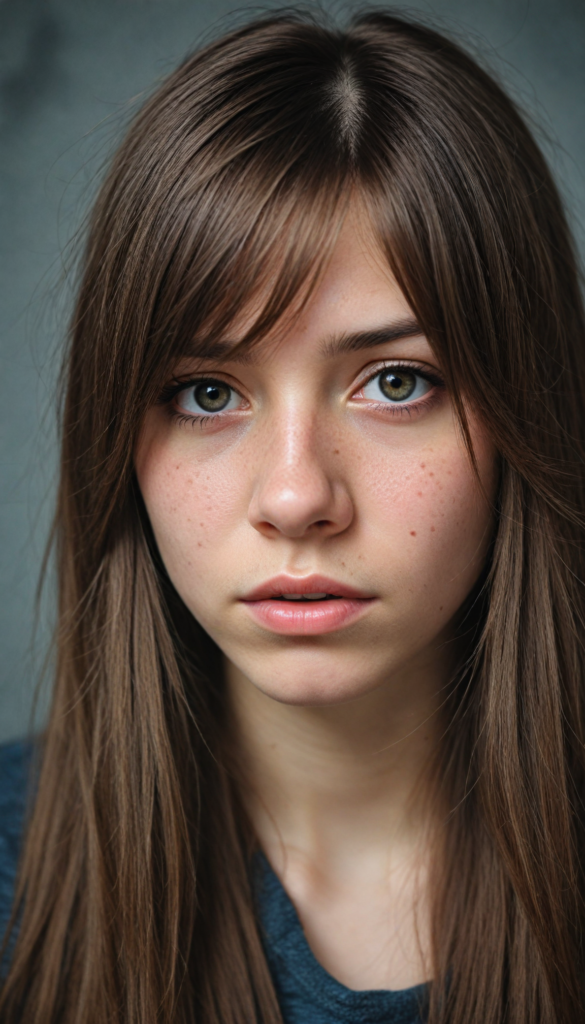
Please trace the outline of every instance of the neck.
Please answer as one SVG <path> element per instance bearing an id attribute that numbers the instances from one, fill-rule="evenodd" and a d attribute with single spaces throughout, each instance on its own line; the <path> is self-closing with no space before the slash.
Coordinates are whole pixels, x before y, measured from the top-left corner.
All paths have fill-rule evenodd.
<path id="1" fill-rule="evenodd" d="M 429 829 L 428 777 L 440 732 L 439 707 L 446 674 L 446 665 L 427 665 L 399 676 L 358 699 L 344 704 L 306 707 L 282 704 L 262 692 L 231 663 L 227 663 L 227 679 L 237 743 L 246 779 L 244 798 L 261 845 L 280 874 L 288 874 L 291 859 L 312 868 L 337 874 L 351 863 L 358 872 L 365 858 L 378 860 L 382 871 L 386 871 L 394 853 L 400 858 L 420 845 Z"/>

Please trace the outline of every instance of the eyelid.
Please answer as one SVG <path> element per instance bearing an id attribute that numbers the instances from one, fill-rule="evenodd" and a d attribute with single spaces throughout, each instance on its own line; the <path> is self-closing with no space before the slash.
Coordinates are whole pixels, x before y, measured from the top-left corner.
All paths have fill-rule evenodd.
<path id="1" fill-rule="evenodd" d="M 436 387 L 445 387 L 445 381 L 437 369 L 430 367 L 425 363 L 414 360 L 402 359 L 386 359 L 380 360 L 375 364 L 371 364 L 367 369 L 362 372 L 365 374 L 358 385 L 352 389 L 352 398 L 358 390 L 359 391 L 386 369 L 393 367 L 410 369 L 417 373 Z"/>
<path id="2" fill-rule="evenodd" d="M 158 404 L 168 404 L 180 393 L 205 381 L 217 381 L 225 384 L 243 399 L 248 401 L 240 389 L 232 383 L 227 374 L 222 374 L 221 371 L 216 373 L 203 373 L 182 378 L 172 378 L 170 382 L 161 389 L 158 400 Z"/>

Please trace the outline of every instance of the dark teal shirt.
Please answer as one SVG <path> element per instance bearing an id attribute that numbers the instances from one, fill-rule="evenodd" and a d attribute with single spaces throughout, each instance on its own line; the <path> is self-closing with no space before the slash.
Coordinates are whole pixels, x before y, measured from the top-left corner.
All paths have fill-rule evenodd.
<path id="1" fill-rule="evenodd" d="M 285 1024 L 417 1024 L 424 1019 L 425 985 L 399 991 L 353 991 L 338 982 L 322 968 L 312 953 L 293 905 L 265 857 L 261 853 L 256 859 L 254 870 L 254 886 L 257 898 L 258 913 L 266 955 L 281 1008 Z M 0 746 L 0 934 L 3 934 L 10 913 L 22 827 L 26 807 L 27 785 L 32 747 L 24 742 Z"/>
<path id="2" fill-rule="evenodd" d="M 31 744 L 21 742 L 0 746 L 0 942 L 2 941 L 11 910 L 18 857 L 26 807 L 27 787 L 31 757 Z"/>
<path id="3" fill-rule="evenodd" d="M 424 985 L 397 991 L 372 990 L 366 991 L 352 991 L 332 977 L 318 962 L 310 949 L 297 914 L 285 890 L 264 856 L 260 854 L 257 859 L 255 879 L 259 915 L 266 954 L 285 1024 L 417 1024 L 424 1019 L 424 1008 L 427 989 Z"/>

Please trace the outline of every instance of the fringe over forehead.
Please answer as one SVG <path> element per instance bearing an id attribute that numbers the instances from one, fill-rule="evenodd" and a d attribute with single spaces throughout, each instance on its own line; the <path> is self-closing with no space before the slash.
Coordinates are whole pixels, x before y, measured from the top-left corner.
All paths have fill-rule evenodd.
<path id="1" fill-rule="evenodd" d="M 73 343 L 88 356 L 84 338 L 92 337 L 93 385 L 101 410 L 88 432 L 88 450 L 100 430 L 108 435 L 116 482 L 125 478 L 115 454 L 131 451 L 139 420 L 174 361 L 221 336 L 251 304 L 260 309 L 242 344 L 251 344 L 274 327 L 297 298 L 307 296 L 325 265 L 352 197 L 358 195 L 401 288 L 441 360 L 465 432 L 464 394 L 486 425 L 502 455 L 541 491 L 555 460 L 571 454 L 568 432 L 582 433 L 580 413 L 566 404 L 560 422 L 556 398 L 543 386 L 539 360 L 546 354 L 548 376 L 557 380 L 577 370 L 579 346 L 553 310 L 580 306 L 561 203 L 541 154 L 514 107 L 496 83 L 457 47 L 432 32 L 382 12 L 361 15 L 346 31 L 332 30 L 294 13 L 270 17 L 231 34 L 194 55 L 166 80 L 141 111 L 118 153 L 95 210 Z"/>

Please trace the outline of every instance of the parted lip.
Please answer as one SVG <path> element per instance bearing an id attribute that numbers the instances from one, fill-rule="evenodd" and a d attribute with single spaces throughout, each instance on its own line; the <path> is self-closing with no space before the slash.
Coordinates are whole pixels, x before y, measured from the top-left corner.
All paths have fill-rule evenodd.
<path id="1" fill-rule="evenodd" d="M 241 600 L 248 602 L 267 600 L 293 594 L 326 594 L 335 597 L 357 600 L 371 600 L 375 596 L 319 574 L 301 577 L 281 574 L 259 585 L 244 596 Z"/>

